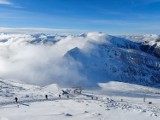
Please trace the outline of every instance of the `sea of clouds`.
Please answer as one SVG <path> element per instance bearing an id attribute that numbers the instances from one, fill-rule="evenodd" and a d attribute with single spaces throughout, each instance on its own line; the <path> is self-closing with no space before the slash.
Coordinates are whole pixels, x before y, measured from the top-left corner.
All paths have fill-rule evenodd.
<path id="1" fill-rule="evenodd" d="M 64 58 L 65 54 L 74 48 L 77 47 L 84 52 L 91 52 L 94 48 L 94 44 L 100 44 L 106 42 L 106 35 L 102 33 L 89 33 L 81 35 L 73 36 L 70 35 L 66 36 L 54 35 L 56 36 L 51 36 L 43 34 L 38 34 L 34 35 L 28 34 L 7 34 L 1 33 L 0 36 L 0 78 L 7 79 L 19 81 L 27 83 L 41 85 L 41 86 L 50 84 L 54 83 L 58 84 L 62 86 L 67 86 L 91 84 L 89 83 L 93 82 L 89 80 L 79 72 L 79 68 L 84 66 L 74 60 L 70 61 L 65 57 Z"/>

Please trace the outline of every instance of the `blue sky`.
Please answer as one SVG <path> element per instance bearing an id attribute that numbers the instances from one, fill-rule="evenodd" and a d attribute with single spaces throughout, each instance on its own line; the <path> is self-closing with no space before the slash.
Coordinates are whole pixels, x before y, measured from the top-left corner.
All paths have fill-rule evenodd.
<path id="1" fill-rule="evenodd" d="M 0 0 L 0 32 L 13 32 L 11 31 L 18 32 L 46 32 L 50 33 L 54 32 L 67 33 L 78 33 L 98 31 L 103 32 L 110 34 L 159 34 L 160 26 L 160 0 Z"/>

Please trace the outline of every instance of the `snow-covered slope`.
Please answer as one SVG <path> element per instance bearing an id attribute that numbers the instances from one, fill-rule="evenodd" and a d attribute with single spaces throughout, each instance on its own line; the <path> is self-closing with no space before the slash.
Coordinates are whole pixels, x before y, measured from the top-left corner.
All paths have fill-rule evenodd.
<path id="1" fill-rule="evenodd" d="M 131 36 L 113 36 L 102 33 L 85 33 L 85 34 L 74 36 L 62 36 L 56 35 L 52 36 L 43 34 L 29 35 L 0 34 L 0 76 L 5 79 L 0 79 L 0 120 L 46 120 L 57 119 L 80 120 L 84 119 L 91 120 L 108 120 L 106 119 L 115 120 L 156 120 L 160 119 L 160 112 L 159 103 L 160 94 L 159 89 L 155 88 L 145 87 L 144 85 L 155 87 L 159 87 L 160 80 L 159 82 L 160 75 L 159 70 L 160 66 L 159 57 L 155 52 L 159 45 L 159 35 Z M 74 88 L 64 88 L 58 86 L 82 86 L 88 88 L 97 87 L 101 88 L 97 90 L 82 90 L 82 94 L 74 94 Z M 146 44 L 155 47 L 152 52 L 143 49 Z M 18 103 L 15 103 L 14 97 L 18 97 Z M 41 86 L 28 84 L 27 83 L 41 84 Z M 47 100 L 45 95 L 49 95 Z M 10 80 L 4 78 L 6 78 L 12 79 Z M 42 85 L 47 85 L 43 87 Z"/>
<path id="2" fill-rule="evenodd" d="M 160 51 L 159 53 L 160 49 L 160 36 L 158 35 L 153 34 L 150 34 L 146 35 L 131 35 L 133 36 L 129 35 L 127 36 L 122 36 L 125 38 L 139 42 L 141 45 L 140 47 L 142 51 L 143 51 L 152 55 L 154 55 L 159 58 L 160 58 Z"/>
<path id="3" fill-rule="evenodd" d="M 159 71 L 160 67 L 159 48 L 159 35 L 141 35 L 133 36 L 135 35 L 121 36 L 113 36 L 103 33 L 87 33 L 80 35 L 67 35 L 69 36 L 56 35 L 34 34 L 35 35 L 21 34 L 6 34 L 2 33 L 0 36 L 0 66 L 1 64 L 0 72 L 0 76 L 5 79 L 14 79 L 28 83 L 42 85 L 46 85 L 54 83 L 58 84 L 62 86 L 77 86 L 94 87 L 98 85 L 98 83 L 112 81 L 119 81 L 150 86 L 159 86 L 160 81 L 159 80 L 160 76 Z"/>
<path id="4" fill-rule="evenodd" d="M 132 120 L 144 120 L 142 119 L 149 120 L 156 120 L 160 119 L 160 110 L 159 106 L 160 104 L 159 100 L 160 96 L 159 91 L 156 89 L 131 84 L 116 82 L 114 82 L 99 84 L 102 90 L 97 91 L 93 91 L 83 90 L 81 94 L 75 94 L 71 92 L 73 88 L 67 88 L 70 96 L 71 97 L 67 99 L 65 95 L 61 95 L 61 99 L 56 95 L 60 91 L 56 91 L 57 87 L 56 85 L 50 85 L 42 88 L 37 86 L 22 84 L 11 81 L 5 82 L 1 80 L 1 85 L 9 87 L 3 87 L 1 93 L 6 95 L 10 95 L 11 89 L 15 96 L 18 96 L 19 100 L 18 103 L 13 102 L 15 98 L 12 96 L 1 96 L 0 107 L 0 120 L 23 120 L 21 119 L 28 120 L 49 120 L 53 119 L 64 120 L 86 120 L 84 119 L 91 120 L 104 120 L 108 119 L 113 120 L 125 120 L 123 119 Z M 49 99 L 45 100 L 44 94 L 48 94 Z M 119 94 L 114 94 L 116 90 Z M 9 90 L 7 93 L 3 90 Z M 6 101 L 10 98 L 10 102 Z M 131 98 L 130 94 L 134 95 Z M 62 90 L 65 88 L 59 88 Z M 144 100 L 144 95 L 145 97 L 145 103 Z M 138 95 L 138 93 L 143 95 Z M 20 88 L 21 85 L 21 90 Z"/>
<path id="5" fill-rule="evenodd" d="M 46 93 L 48 96 L 53 97 L 60 92 L 59 91 L 57 84 L 56 86 L 55 84 L 43 87 L 32 85 L 21 83 L 9 80 L 4 80 L 0 79 L 0 102 L 4 102 L 2 103 L 9 101 L 7 102 L 14 101 L 14 98 L 17 97 L 22 101 L 22 100 L 26 100 L 41 99 L 45 98 Z"/>
<path id="6" fill-rule="evenodd" d="M 149 107 L 148 109 L 142 108 L 136 105 L 133 106 L 123 103 L 110 102 L 106 100 L 105 102 L 88 100 L 89 101 L 83 100 L 67 100 L 69 101 L 63 100 L 56 100 L 58 101 L 47 102 L 33 103 L 28 106 L 19 105 L 19 108 L 15 105 L 5 106 L 9 108 L 4 108 L 0 109 L 0 119 L 3 120 L 22 120 L 20 119 L 27 120 L 50 120 L 54 119 L 61 120 L 108 120 L 106 119 L 113 120 L 141 120 L 158 120 L 159 118 L 157 112 L 155 112 L 149 111 Z M 11 114 L 7 114 L 7 112 L 9 113 Z"/>
<path id="7" fill-rule="evenodd" d="M 100 33 L 98 33 L 102 35 L 105 42 L 101 43 L 96 43 L 92 41 L 92 45 L 93 45 L 88 52 L 86 52 L 82 49 L 77 47 L 69 51 L 66 55 L 66 56 L 69 60 L 70 61 L 74 62 L 74 60 L 77 61 L 82 64 L 82 66 L 79 70 L 80 72 L 90 80 L 92 80 L 92 83 L 104 82 L 113 81 L 121 81 L 125 82 L 152 86 L 156 85 L 160 83 L 159 78 L 159 71 L 160 65 L 159 58 L 146 52 L 142 50 L 141 49 L 143 41 L 142 42 L 142 43 L 129 40 L 125 38 L 120 38 L 108 35 L 106 36 Z M 73 61 L 71 60 L 74 59 Z"/>
<path id="8" fill-rule="evenodd" d="M 131 84 L 122 82 L 118 82 L 110 81 L 112 82 L 104 83 L 99 83 L 100 88 L 101 88 L 100 90 L 100 94 L 103 94 L 112 96 L 131 97 L 134 99 L 143 98 L 143 97 L 154 98 L 159 98 L 160 93 L 159 89 L 155 88 L 148 87 L 139 85 Z"/>

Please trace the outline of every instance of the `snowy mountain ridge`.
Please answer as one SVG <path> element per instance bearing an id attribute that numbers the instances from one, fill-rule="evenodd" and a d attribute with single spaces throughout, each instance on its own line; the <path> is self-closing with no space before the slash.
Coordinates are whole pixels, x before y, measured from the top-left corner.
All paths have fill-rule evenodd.
<path id="1" fill-rule="evenodd" d="M 69 86 L 68 83 L 72 83 L 70 86 L 74 86 L 79 85 L 91 87 L 98 86 L 98 83 L 105 83 L 111 81 L 118 81 L 137 84 L 151 86 L 159 86 L 159 71 L 160 67 L 159 56 L 159 35 L 141 35 L 137 36 L 133 35 L 121 36 L 114 36 L 103 33 L 87 33 L 79 35 L 70 35 L 66 36 L 60 35 L 33 34 L 8 34 L 0 33 L 0 63 L 2 67 L 0 69 L 0 76 L 5 79 L 13 79 L 24 82 L 33 84 L 44 85 L 55 83 L 61 86 Z M 20 72 L 21 76 L 18 75 Z"/>
<path id="2" fill-rule="evenodd" d="M 152 86 L 159 84 L 159 66 L 160 68 L 159 58 L 153 54 L 147 53 L 149 52 L 142 49 L 144 45 L 144 41 L 140 42 L 135 42 L 131 40 L 124 38 L 119 38 L 112 36 L 108 36 L 104 39 L 108 41 L 107 42 L 102 44 L 96 44 L 93 48 L 89 53 L 85 53 L 84 54 L 83 49 L 77 48 L 73 49 L 66 54 L 66 55 L 69 59 L 70 57 L 79 62 L 82 64 L 84 68 L 80 68 L 80 71 L 88 77 L 88 79 L 92 79 L 96 84 L 100 79 L 103 83 L 104 82 L 112 80 L 132 83 L 137 84 Z M 156 40 L 154 41 L 157 41 L 157 37 Z"/>

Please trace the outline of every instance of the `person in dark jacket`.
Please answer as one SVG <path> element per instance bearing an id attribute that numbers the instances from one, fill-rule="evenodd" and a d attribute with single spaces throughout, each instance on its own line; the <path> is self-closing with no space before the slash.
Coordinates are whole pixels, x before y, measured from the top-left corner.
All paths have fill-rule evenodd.
<path id="1" fill-rule="evenodd" d="M 59 98 L 61 98 L 61 95 L 59 95 Z"/>
<path id="2" fill-rule="evenodd" d="M 48 100 L 48 95 L 45 95 L 46 100 Z"/>
<path id="3" fill-rule="evenodd" d="M 16 96 L 15 98 L 15 102 L 17 103 L 18 102 L 18 98 Z"/>

